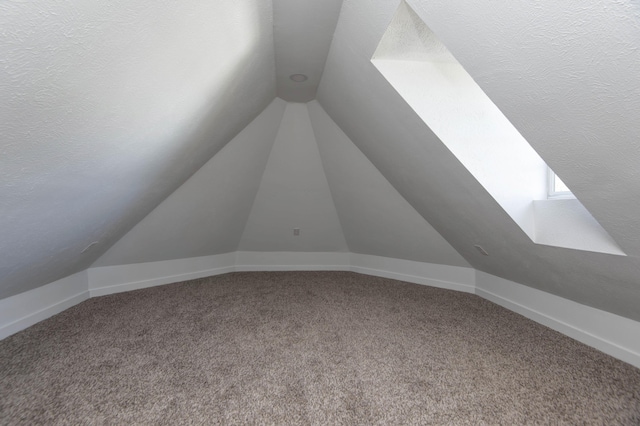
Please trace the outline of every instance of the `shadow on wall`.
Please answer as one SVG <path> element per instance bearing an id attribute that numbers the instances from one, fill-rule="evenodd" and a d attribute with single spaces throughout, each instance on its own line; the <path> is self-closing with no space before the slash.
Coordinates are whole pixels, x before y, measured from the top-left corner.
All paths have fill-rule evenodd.
<path id="1" fill-rule="evenodd" d="M 136 22 L 119 10 L 103 19 L 113 19 L 99 28 L 78 21 L 95 20 L 99 7 L 85 7 L 65 22 L 71 35 L 93 28 L 95 32 L 77 38 L 79 47 L 59 37 L 59 23 L 52 17 L 38 26 L 37 35 L 16 45 L 1 44 L 0 52 L 6 51 L 9 63 L 16 67 L 7 71 L 10 84 L 0 84 L 17 93 L 25 86 L 35 93 L 57 83 L 48 105 L 30 104 L 30 116 L 21 121 L 24 111 L 12 103 L 10 94 L 0 102 L 0 110 L 7 109 L 16 126 L 8 131 L 2 149 L 3 157 L 12 161 L 2 163 L 2 196 L 0 256 L 0 299 L 27 291 L 87 268 L 114 243 L 185 181 L 264 109 L 275 96 L 275 75 L 271 37 L 271 16 L 257 0 L 244 0 L 222 5 L 197 4 L 179 13 L 165 8 L 152 12 L 124 8 L 131 15 L 142 13 L 147 17 Z M 9 34 L 20 32 L 20 27 L 34 21 L 21 22 L 14 17 L 30 16 L 33 8 L 45 6 L 18 4 L 0 21 Z M 43 56 L 52 62 L 48 68 L 58 66 L 55 83 L 38 74 L 46 71 Z M 37 59 L 23 53 L 27 48 L 46 51 L 51 43 L 57 55 L 41 55 Z M 77 53 L 73 49 L 82 49 L 88 38 L 104 45 L 94 51 Z M 59 122 L 46 121 L 52 114 L 64 118 Z M 48 45 L 37 44 L 50 35 Z M 57 15 L 65 15 L 64 5 Z M 38 118 L 39 127 L 30 122 Z"/>

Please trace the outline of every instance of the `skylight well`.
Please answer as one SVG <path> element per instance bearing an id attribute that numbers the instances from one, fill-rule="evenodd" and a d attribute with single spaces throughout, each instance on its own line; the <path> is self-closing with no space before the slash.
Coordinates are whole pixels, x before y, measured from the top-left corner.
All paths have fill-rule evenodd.
<path id="1" fill-rule="evenodd" d="M 548 173 L 552 173 L 543 160 L 478 85 L 451 53 L 407 3 L 403 1 L 374 53 L 372 63 L 449 149 L 476 178 L 529 237 L 534 243 L 584 250 L 625 255 L 615 242 L 554 174 L 552 188 L 548 183 Z"/>

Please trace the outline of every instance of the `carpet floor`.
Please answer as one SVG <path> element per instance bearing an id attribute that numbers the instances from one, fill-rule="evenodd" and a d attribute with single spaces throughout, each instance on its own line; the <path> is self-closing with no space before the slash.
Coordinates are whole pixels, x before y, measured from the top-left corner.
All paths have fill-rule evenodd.
<path id="1" fill-rule="evenodd" d="M 252 272 L 235 273 L 102 297 L 89 300 L 0 342 L 0 424 L 382 424 L 640 424 L 640 370 L 474 295 L 345 272 Z"/>

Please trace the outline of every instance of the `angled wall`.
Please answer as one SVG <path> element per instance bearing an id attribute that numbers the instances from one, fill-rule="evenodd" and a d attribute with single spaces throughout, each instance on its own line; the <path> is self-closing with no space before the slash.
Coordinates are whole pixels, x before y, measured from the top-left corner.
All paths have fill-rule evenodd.
<path id="1" fill-rule="evenodd" d="M 442 237 L 391 185 L 330 118 L 316 101 L 307 104 L 288 103 L 276 98 L 258 117 L 186 182 L 166 199 L 94 263 L 94 267 L 112 266 L 193 258 L 233 252 L 349 252 L 437 264 L 468 267 L 468 263 Z M 294 235 L 294 229 L 299 229 L 299 235 Z"/>
<path id="2" fill-rule="evenodd" d="M 393 187 L 325 112 L 316 100 L 308 104 L 312 124 L 335 205 L 351 252 L 393 258 L 455 266 L 469 266 L 467 262 Z"/>
<path id="3" fill-rule="evenodd" d="M 105 266 L 148 262 L 204 256 L 235 251 L 246 222 L 281 121 L 286 103 L 277 98 L 254 120 L 188 180 L 165 200 L 95 262 L 94 266 Z"/>
<path id="4" fill-rule="evenodd" d="M 248 220 L 238 248 L 244 251 L 292 251 L 313 252 L 348 251 L 342 228 L 325 175 L 306 104 L 300 103 L 288 103 Z M 299 229 L 299 235 L 294 235 L 294 229 Z"/>

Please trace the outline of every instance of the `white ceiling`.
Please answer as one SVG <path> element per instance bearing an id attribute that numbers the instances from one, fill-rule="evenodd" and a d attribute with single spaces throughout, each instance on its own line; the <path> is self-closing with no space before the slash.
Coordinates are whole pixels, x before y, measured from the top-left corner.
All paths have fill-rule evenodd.
<path id="1" fill-rule="evenodd" d="M 517 1 L 408 0 L 409 4 L 539 154 L 557 172 L 628 256 L 612 256 L 534 244 L 441 142 L 372 65 L 371 58 L 401 1 L 373 0 L 320 1 L 198 0 L 190 2 L 135 0 L 49 2 L 0 2 L 0 298 L 19 293 L 87 268 L 227 144 L 271 103 L 276 95 L 300 103 L 315 98 L 328 115 L 405 201 L 474 268 L 640 321 L 640 183 L 638 137 L 640 133 L 640 9 L 634 2 L 601 0 L 582 5 Z M 309 75 L 309 81 L 298 85 L 288 78 L 294 72 Z M 472 245 L 481 244 L 491 256 L 479 255 Z M 250 161 L 262 164 L 263 156 Z M 335 176 L 327 179 L 335 187 Z"/>
<path id="2" fill-rule="evenodd" d="M 192 1 L 187 4 L 170 1 L 123 1 L 97 2 L 82 0 L 63 2 L 37 0 L 26 2 L 0 2 L 0 297 L 31 289 L 84 269 L 197 170 L 269 104 L 275 95 L 275 75 L 271 4 L 260 0 Z"/>
<path id="3" fill-rule="evenodd" d="M 640 52 L 640 20 L 638 7 L 628 3 L 602 1 L 579 10 L 563 2 L 542 8 L 537 4 L 524 1 L 512 3 L 413 0 L 408 2 L 532 146 L 563 179 L 594 216 L 627 253 L 627 258 L 534 244 L 413 111 L 370 62 L 375 50 L 400 2 L 345 0 L 317 97 L 327 112 L 409 203 L 443 235 L 475 268 L 595 307 L 640 320 L 640 242 L 640 229 L 637 219 L 640 209 L 640 179 L 635 165 L 640 164 L 637 136 L 640 132 Z M 482 245 L 491 256 L 483 256 L 474 249 L 474 244 Z"/>
<path id="4" fill-rule="evenodd" d="M 343 0 L 273 0 L 274 20 L 274 37 L 276 68 L 277 94 L 282 99 L 293 102 L 307 102 L 315 99 L 317 88 L 320 81 Z M 307 76 L 308 80 L 301 82 L 291 81 L 290 76 L 296 74 L 302 74 Z"/>

